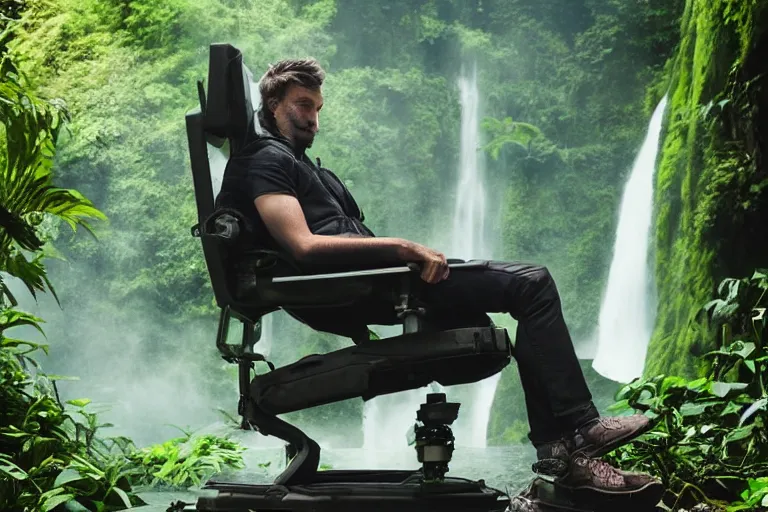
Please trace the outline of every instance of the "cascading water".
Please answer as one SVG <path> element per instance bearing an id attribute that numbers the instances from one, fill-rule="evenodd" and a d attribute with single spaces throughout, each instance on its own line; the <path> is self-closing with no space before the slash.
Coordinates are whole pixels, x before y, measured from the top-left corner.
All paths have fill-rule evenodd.
<path id="1" fill-rule="evenodd" d="M 613 257 L 610 268 L 608 282 L 599 317 L 597 350 L 593 364 L 594 369 L 602 375 L 617 382 L 627 382 L 642 375 L 648 345 L 652 332 L 655 316 L 651 304 L 649 261 L 648 253 L 653 202 L 653 182 L 663 117 L 667 102 L 666 95 L 656 108 L 651 119 L 645 139 L 637 156 L 622 198 Z"/>
<path id="2" fill-rule="evenodd" d="M 461 113 L 460 163 L 453 222 L 451 256 L 464 259 L 470 259 L 479 255 L 487 255 L 489 247 L 485 229 L 486 197 L 483 175 L 484 160 L 480 151 L 479 126 L 479 97 L 476 67 L 473 66 L 469 74 L 463 73 L 459 80 Z"/>
<path id="3" fill-rule="evenodd" d="M 486 200 L 483 178 L 483 158 L 480 150 L 479 121 L 479 97 L 476 66 L 463 69 L 458 82 L 461 109 L 460 156 L 459 175 L 449 256 L 467 260 L 473 258 L 489 256 L 490 250 L 485 224 Z M 411 465 L 413 460 L 413 450 L 405 447 L 405 434 L 415 421 L 416 412 L 428 393 L 435 389 L 424 388 L 380 397 L 366 402 L 364 409 L 364 447 L 370 464 L 379 464 L 385 457 L 388 464 Z M 462 396 L 453 398 L 462 402 L 461 413 L 455 425 L 457 446 L 485 447 L 487 430 L 492 402 L 500 373 L 478 383 L 447 390 L 449 401 L 455 393 Z"/>
<path id="4" fill-rule="evenodd" d="M 480 257 L 489 258 L 491 249 L 485 223 L 487 207 L 484 179 L 484 160 L 480 145 L 479 123 L 480 109 L 479 91 L 477 81 L 477 68 L 474 64 L 470 69 L 463 68 L 459 82 L 461 113 L 460 164 L 453 223 L 451 256 L 467 260 Z M 462 407 L 468 415 L 467 419 L 460 418 L 457 424 L 457 445 L 466 444 L 470 446 L 484 448 L 486 444 L 486 434 L 493 400 L 500 373 L 469 386 L 469 394 L 472 398 L 470 403 L 463 403 Z"/>

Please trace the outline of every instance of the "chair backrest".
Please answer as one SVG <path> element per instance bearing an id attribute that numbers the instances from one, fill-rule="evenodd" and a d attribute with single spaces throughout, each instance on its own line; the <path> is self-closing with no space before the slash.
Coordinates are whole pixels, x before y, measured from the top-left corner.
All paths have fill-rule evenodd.
<path id="1" fill-rule="evenodd" d="M 201 105 L 204 115 L 204 128 L 208 142 L 219 148 L 228 140 L 230 154 L 236 153 L 256 137 L 254 105 L 251 95 L 251 87 L 253 76 L 249 69 L 244 65 L 241 51 L 229 44 L 214 44 L 210 46 L 207 96 L 204 100 L 201 93 Z"/>
<path id="2" fill-rule="evenodd" d="M 186 114 L 186 126 L 195 194 L 198 213 L 198 225 L 194 228 L 192 233 L 199 237 L 202 233 L 204 221 L 214 212 L 214 196 L 208 154 L 208 146 L 205 132 L 203 128 L 203 114 L 200 109 Z M 223 256 L 219 242 L 212 238 L 201 236 L 202 247 L 214 294 L 217 304 L 222 307 L 232 304 L 232 298 L 227 287 L 227 276 Z M 199 231 L 195 234 L 194 229 Z"/>
<path id="3" fill-rule="evenodd" d="M 199 227 L 214 213 L 216 195 L 221 187 L 221 177 L 228 155 L 237 151 L 256 138 L 255 117 L 250 91 L 252 74 L 243 64 L 241 51 L 228 44 L 212 44 L 210 49 L 207 96 L 199 82 L 200 107 L 186 114 L 186 126 L 197 209 Z M 234 301 L 227 287 L 227 277 L 222 249 L 218 241 L 211 237 L 201 237 L 204 255 L 217 304 L 221 307 L 233 305 Z"/>

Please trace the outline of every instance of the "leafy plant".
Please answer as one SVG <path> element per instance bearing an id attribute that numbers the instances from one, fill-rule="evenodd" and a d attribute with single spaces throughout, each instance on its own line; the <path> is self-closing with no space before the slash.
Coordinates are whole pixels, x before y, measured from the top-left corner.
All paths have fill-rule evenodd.
<path id="1" fill-rule="evenodd" d="M 628 468 L 648 471 L 658 475 L 670 491 L 666 500 L 673 507 L 703 501 L 733 510 L 753 510 L 755 505 L 768 506 L 768 490 L 765 476 L 768 472 L 768 398 L 764 384 L 768 374 L 766 306 L 768 302 L 768 275 L 762 269 L 747 279 L 725 279 L 718 288 L 719 298 L 708 303 L 702 308 L 700 318 L 719 332 L 721 347 L 702 356 L 711 361 L 709 375 L 689 382 L 681 377 L 660 375 L 649 379 L 639 379 L 622 388 L 618 393 L 614 411 L 639 410 L 656 420 L 655 428 L 633 443 L 614 452 L 610 457 L 612 461 Z"/>
<path id="2" fill-rule="evenodd" d="M 552 145 L 538 127 L 528 123 L 514 121 L 511 117 L 507 117 L 502 120 L 490 117 L 486 117 L 481 124 L 482 128 L 490 134 L 491 140 L 483 147 L 494 159 L 498 159 L 502 150 L 506 145 L 511 144 L 516 147 L 525 151 L 529 157 L 534 158 L 538 156 L 534 142 L 545 141 L 548 145 Z"/>
<path id="3" fill-rule="evenodd" d="M 5 337 L 4 330 L 28 324 L 39 329 L 38 319 L 24 313 L 7 310 L 0 315 L 0 398 L 5 406 L 0 412 L 0 511 L 52 510 L 63 503 L 73 510 L 119 510 L 144 503 L 131 490 L 133 486 L 161 484 L 178 487 L 198 485 L 206 478 L 226 468 L 240 469 L 244 466 L 241 454 L 243 448 L 231 441 L 210 435 L 193 438 L 189 434 L 152 447 L 137 450 L 129 439 L 123 437 L 101 438 L 99 430 L 112 425 L 99 422 L 97 415 L 86 409 L 91 402 L 86 399 L 68 400 L 69 411 L 58 401 L 52 379 L 41 372 L 39 366 L 29 353 L 35 350 L 47 350 L 47 346 Z"/>
<path id="4" fill-rule="evenodd" d="M 1 43 L 13 32 L 10 25 L 0 34 L 0 211 L 0 405 L 0 510 L 17 511 L 81 510 L 102 511 L 119 510 L 143 503 L 131 490 L 131 485 L 162 482 L 177 485 L 199 484 L 201 479 L 226 467 L 242 467 L 241 448 L 232 442 L 211 436 L 204 436 L 184 445 L 179 439 L 143 450 L 136 450 L 131 440 L 123 437 L 103 438 L 100 430 L 113 425 L 100 421 L 87 399 L 70 400 L 64 405 L 59 399 L 55 384 L 62 377 L 45 375 L 32 355 L 36 351 L 48 352 L 48 346 L 10 337 L 7 333 L 14 328 L 31 327 L 43 334 L 40 318 L 14 309 L 19 304 L 1 277 L 5 274 L 19 278 L 35 298 L 37 292 L 50 291 L 58 301 L 42 260 L 52 255 L 44 225 L 47 220 L 64 221 L 74 230 L 79 226 L 91 232 L 89 221 L 107 218 L 79 192 L 56 187 L 53 182 L 53 159 L 59 134 L 69 117 L 61 102 L 37 97 Z"/>
<path id="5" fill-rule="evenodd" d="M 0 277 L 0 403 L 4 404 L 0 412 L 0 510 L 52 510 L 64 504 L 92 510 L 116 510 L 143 502 L 131 494 L 126 463 L 108 453 L 95 451 L 95 434 L 98 427 L 93 415 L 83 409 L 87 401 L 70 402 L 87 422 L 77 422 L 59 401 L 53 378 L 46 376 L 30 354 L 38 349 L 47 353 L 47 346 L 10 337 L 5 333 L 12 328 L 31 327 L 44 334 L 38 317 L 13 309 L 18 303 Z M 103 219 L 104 215 L 76 191 L 57 188 L 52 183 L 52 167 L 56 140 L 67 114 L 58 102 L 40 99 L 33 94 L 8 56 L 4 54 L 0 56 L 0 115 L 4 146 L 0 158 L 0 271 L 20 279 L 34 296 L 36 291 L 54 290 L 48 279 L 43 262 L 45 241 L 38 227 L 47 215 L 67 222 L 74 229 L 79 225 L 88 229 L 87 219 Z"/>
<path id="6" fill-rule="evenodd" d="M 48 511 L 56 509 L 103 511 L 119 510 L 143 503 L 131 490 L 131 485 L 141 481 L 148 470 L 135 461 L 143 460 L 129 439 L 123 437 L 101 438 L 99 430 L 112 425 L 99 422 L 97 414 L 87 409 L 88 399 L 69 400 L 66 407 L 59 399 L 54 381 L 63 377 L 45 375 L 31 354 L 40 350 L 47 354 L 48 346 L 11 337 L 6 333 L 13 328 L 31 327 L 43 334 L 40 318 L 15 309 L 17 301 L 0 277 L 0 433 L 0 511 Z M 5 151 L 0 154 L 0 271 L 20 279 L 34 296 L 36 291 L 54 291 L 43 264 L 46 240 L 39 227 L 45 217 L 53 217 L 66 222 L 74 229 L 81 225 L 90 231 L 88 219 L 105 219 L 104 215 L 78 192 L 55 187 L 52 182 L 52 164 L 56 140 L 67 114 L 58 103 L 36 98 L 7 55 L 0 55 L 0 117 L 4 130 L 0 132 Z M 233 443 L 208 436 L 195 441 L 190 457 L 177 445 L 155 476 L 175 483 L 194 482 L 222 467 L 242 465 L 237 446 Z"/>
<path id="7" fill-rule="evenodd" d="M 239 444 L 228 439 L 210 435 L 195 436 L 185 431 L 184 435 L 159 444 L 129 453 L 127 457 L 134 464 L 138 471 L 138 475 L 135 481 L 136 485 L 149 485 L 154 486 L 159 484 L 175 487 L 185 488 L 193 485 L 197 485 L 214 474 L 219 473 L 225 468 L 240 469 L 245 468 L 241 453 L 245 450 Z"/>
<path id="8" fill-rule="evenodd" d="M 97 450 L 96 431 L 103 426 L 95 422 L 95 415 L 85 410 L 88 400 L 73 400 L 68 402 L 85 421 L 79 421 L 60 402 L 55 392 L 54 379 L 44 374 L 30 353 L 37 350 L 47 351 L 47 346 L 7 337 L 6 330 L 22 326 L 31 326 L 41 331 L 38 318 L 19 311 L 3 310 L 0 315 L 0 400 L 4 405 L 0 412 L 0 509 L 12 511 L 40 510 L 47 511 L 64 504 L 92 510 L 118 510 L 144 502 L 131 494 L 129 478 L 132 470 L 125 459 L 115 455 L 111 449 Z"/>
<path id="9" fill-rule="evenodd" d="M 67 115 L 61 103 L 57 101 L 45 101 L 32 94 L 9 57 L 0 55 L 0 121 L 5 127 L 4 138 L 5 146 L 0 154 L 0 245 L 0 270 L 21 279 L 32 295 L 47 288 L 56 297 L 42 262 L 44 243 L 36 229 L 48 214 L 67 222 L 73 230 L 79 225 L 90 231 L 88 219 L 105 219 L 104 215 L 88 200 L 76 191 L 55 187 L 52 182 L 52 167 L 56 141 Z M 0 276 L 0 305 L 9 300 L 11 307 L 18 303 Z M 35 255 L 29 260 L 24 252 L 30 252 Z"/>

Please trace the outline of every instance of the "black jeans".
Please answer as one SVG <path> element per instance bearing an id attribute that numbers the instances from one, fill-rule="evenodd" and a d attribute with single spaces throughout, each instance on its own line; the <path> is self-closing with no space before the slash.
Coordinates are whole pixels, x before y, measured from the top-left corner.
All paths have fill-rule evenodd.
<path id="1" fill-rule="evenodd" d="M 528 264 L 492 261 L 486 261 L 481 268 L 454 270 L 448 279 L 433 285 L 424 283 L 419 295 L 428 306 L 429 316 L 427 320 L 445 329 L 488 324 L 487 313 L 508 313 L 518 321 L 513 353 L 517 363 L 524 392 L 530 429 L 529 438 L 535 446 L 559 439 L 598 415 L 578 361 L 562 312 L 560 298 L 554 281 L 546 268 Z M 312 327 L 321 330 L 340 333 L 339 326 L 351 322 L 368 324 L 389 325 L 397 323 L 391 304 L 372 302 L 352 308 L 324 308 L 289 312 Z"/>

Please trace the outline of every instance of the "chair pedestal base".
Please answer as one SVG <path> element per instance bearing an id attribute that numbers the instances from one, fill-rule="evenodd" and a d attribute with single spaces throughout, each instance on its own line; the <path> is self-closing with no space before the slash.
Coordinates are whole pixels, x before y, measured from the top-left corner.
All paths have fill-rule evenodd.
<path id="1" fill-rule="evenodd" d="M 310 484 L 289 486 L 240 484 L 209 481 L 204 489 L 216 491 L 216 496 L 198 498 L 195 510 L 201 512 L 246 512 L 250 511 L 289 512 L 422 512 L 612 512 L 619 510 L 654 511 L 663 491 L 660 485 L 654 485 L 642 490 L 629 493 L 612 495 L 590 491 L 572 491 L 537 477 L 524 492 L 510 500 L 503 492 L 486 486 L 482 480 L 476 481 L 459 478 L 447 478 L 439 484 L 424 484 L 420 471 L 346 470 L 319 472 L 316 481 Z"/>
<path id="2" fill-rule="evenodd" d="M 503 512 L 510 502 L 503 492 L 488 487 L 481 481 L 474 481 L 458 478 L 446 478 L 442 483 L 424 484 L 420 471 L 395 471 L 365 470 L 361 471 L 328 471 L 318 472 L 316 481 L 310 484 L 289 486 L 232 484 L 209 481 L 205 488 L 219 491 L 215 497 L 199 497 L 196 510 L 203 512 L 243 512 L 248 511 L 335 512 L 384 511 L 399 512 Z"/>

